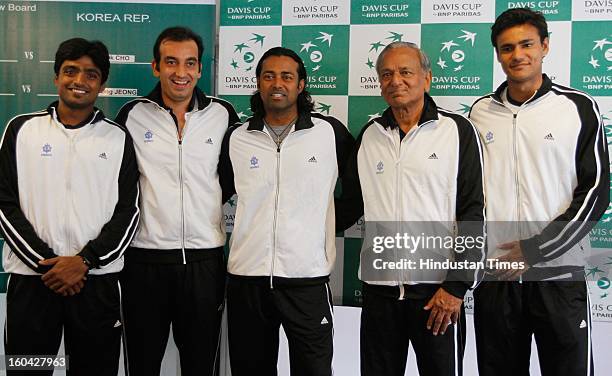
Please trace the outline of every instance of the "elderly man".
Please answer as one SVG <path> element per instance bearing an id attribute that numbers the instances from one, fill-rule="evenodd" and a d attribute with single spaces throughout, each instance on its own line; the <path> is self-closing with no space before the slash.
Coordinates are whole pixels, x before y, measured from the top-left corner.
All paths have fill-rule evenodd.
<path id="1" fill-rule="evenodd" d="M 532 335 L 536 339 L 542 375 L 593 375 L 589 302 L 584 273 L 585 250 L 590 248 L 588 233 L 607 208 L 609 201 L 609 170 L 607 143 L 602 120 L 594 100 L 585 93 L 553 83 L 542 71 L 542 63 L 549 51 L 548 28 L 543 14 L 524 8 L 516 8 L 502 13 L 492 27 L 491 40 L 507 80 L 493 93 L 474 102 L 470 115 L 483 140 L 485 153 L 487 207 L 488 220 L 511 223 L 517 231 L 500 231 L 490 226 L 489 255 L 520 266 L 507 270 L 490 270 L 490 277 L 475 290 L 475 321 L 479 375 L 528 375 Z"/>
<path id="2" fill-rule="evenodd" d="M 484 203 L 480 146 L 476 131 L 469 121 L 463 117 L 438 108 L 428 93 L 431 81 L 430 59 L 413 43 L 393 42 L 380 53 L 376 64 L 382 95 L 389 106 L 380 117 L 373 119 L 364 126 L 357 140 L 357 147 L 350 161 L 343 186 L 343 200 L 337 203 L 338 229 L 347 228 L 364 210 L 367 239 L 370 225 L 384 227 L 384 223 L 395 222 L 397 228 L 418 227 L 428 222 L 457 226 L 459 233 L 468 233 L 465 224 L 474 222 L 481 233 L 484 216 Z M 461 272 L 457 270 L 398 270 L 386 275 L 374 273 L 368 255 L 371 249 L 366 238 L 361 257 L 360 277 L 363 281 L 363 305 L 361 321 L 361 375 L 404 375 L 409 344 L 414 346 L 420 375 L 461 375 L 465 333 L 465 320 L 463 314 L 463 296 L 476 279 L 477 268 Z M 445 258 L 452 260 L 472 258 L 481 261 L 484 257 L 481 248 L 473 247 L 461 253 L 447 248 Z M 416 257 L 425 258 L 424 251 Z"/>

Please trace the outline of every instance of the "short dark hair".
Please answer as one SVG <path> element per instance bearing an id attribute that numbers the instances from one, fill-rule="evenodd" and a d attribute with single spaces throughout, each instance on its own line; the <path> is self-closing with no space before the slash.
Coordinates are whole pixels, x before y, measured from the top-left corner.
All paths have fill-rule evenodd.
<path id="1" fill-rule="evenodd" d="M 546 20 L 543 14 L 538 11 L 534 11 L 528 8 L 513 8 L 505 11 L 498 16 L 491 28 L 491 42 L 497 51 L 497 37 L 504 31 L 512 27 L 525 24 L 529 24 L 535 27 L 538 31 L 540 37 L 540 41 L 543 42 L 549 35 Z"/>
<path id="2" fill-rule="evenodd" d="M 305 87 L 307 83 L 307 74 L 305 66 L 302 60 L 297 53 L 290 49 L 282 47 L 273 47 L 264 53 L 261 57 L 256 67 L 256 77 L 259 78 L 261 74 L 263 63 L 268 57 L 275 56 L 287 56 L 294 60 L 298 65 L 297 74 L 298 72 L 298 80 L 304 80 Z M 313 111 L 314 105 L 310 93 L 305 89 L 299 94 L 297 99 L 298 113 L 307 113 Z M 251 111 L 256 115 L 261 117 L 265 116 L 265 109 L 258 90 L 250 98 Z"/>
<path id="3" fill-rule="evenodd" d="M 155 42 L 153 49 L 153 53 L 156 64 L 159 64 L 161 56 L 160 51 L 160 46 L 163 41 L 167 40 L 179 42 L 192 40 L 196 43 L 198 50 L 198 62 L 201 62 L 204 49 L 202 37 L 189 28 L 182 26 L 174 26 L 165 29 L 160 33 Z"/>
<path id="4" fill-rule="evenodd" d="M 84 56 L 90 57 L 95 66 L 101 71 L 101 83 L 104 84 L 106 82 L 109 75 L 110 67 L 110 61 L 108 49 L 102 42 L 96 40 L 92 42 L 82 38 L 74 38 L 61 42 L 55 55 L 54 70 L 56 76 L 59 76 L 60 69 L 65 60 L 77 60 Z"/>

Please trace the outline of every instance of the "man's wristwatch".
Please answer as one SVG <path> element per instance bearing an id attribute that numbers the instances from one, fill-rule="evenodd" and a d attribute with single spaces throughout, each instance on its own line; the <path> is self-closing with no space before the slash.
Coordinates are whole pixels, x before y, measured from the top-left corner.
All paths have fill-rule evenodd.
<path id="1" fill-rule="evenodd" d="M 92 269 L 92 264 L 85 256 L 81 255 L 79 255 L 82 259 L 83 263 L 87 266 L 88 269 Z"/>

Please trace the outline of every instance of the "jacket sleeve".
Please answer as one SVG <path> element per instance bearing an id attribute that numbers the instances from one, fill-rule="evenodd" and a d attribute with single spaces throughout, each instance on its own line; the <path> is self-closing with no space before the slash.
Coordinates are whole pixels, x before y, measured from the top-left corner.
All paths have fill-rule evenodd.
<path id="1" fill-rule="evenodd" d="M 587 235 L 608 208 L 610 197 L 609 155 L 603 122 L 596 104 L 592 98 L 580 93 L 568 95 L 575 103 L 582 123 L 577 142 L 575 157 L 575 162 L 577 177 L 577 185 L 573 191 L 572 200 L 567 209 L 544 228 L 540 234 L 527 239 L 521 240 L 521 247 L 528 264 L 533 265 L 540 262 L 555 259 L 569 250 Z"/>
<path id="2" fill-rule="evenodd" d="M 218 166 L 219 183 L 220 183 L 222 190 L 222 202 L 226 203 L 236 192 L 234 180 L 234 173 L 232 163 L 230 156 L 230 141 L 232 133 L 239 127 L 237 126 L 232 126 L 227 130 L 222 142 Z"/>
<path id="3" fill-rule="evenodd" d="M 341 194 L 335 200 L 336 232 L 344 231 L 353 225 L 364 213 L 364 206 L 358 170 L 357 157 L 364 130 L 368 127 L 364 127 L 358 137 L 356 142 L 353 142 L 350 148 L 341 177 Z"/>
<path id="4" fill-rule="evenodd" d="M 0 229 L 3 236 L 10 248 L 21 261 L 35 272 L 43 274 L 51 268 L 50 266 L 42 266 L 37 263 L 42 260 L 57 257 L 53 250 L 37 235 L 32 225 L 25 216 L 20 206 L 16 153 L 17 136 L 27 117 L 20 117 L 10 121 L 5 130 L 0 147 Z"/>
<path id="5" fill-rule="evenodd" d="M 483 179 L 483 158 L 482 149 L 477 131 L 470 121 L 459 115 L 451 115 L 457 123 L 459 135 L 459 158 L 457 180 L 456 207 L 456 216 L 457 236 L 462 238 L 463 245 L 461 250 L 457 248 L 458 240 L 454 253 L 455 261 L 484 262 L 486 254 L 485 239 L 485 201 Z M 468 289 L 473 288 L 482 278 L 484 269 L 451 269 L 442 285 L 442 289 L 455 296 L 462 299 Z M 475 242 L 465 243 L 465 239 L 474 239 Z"/>
<path id="6" fill-rule="evenodd" d="M 139 215 L 139 188 L 138 183 L 139 173 L 132 139 L 125 130 L 124 153 L 117 183 L 119 195 L 112 217 L 102 228 L 99 236 L 88 242 L 78 255 L 82 256 L 92 263 L 92 268 L 103 268 L 121 257 L 133 238 L 138 225 Z"/>

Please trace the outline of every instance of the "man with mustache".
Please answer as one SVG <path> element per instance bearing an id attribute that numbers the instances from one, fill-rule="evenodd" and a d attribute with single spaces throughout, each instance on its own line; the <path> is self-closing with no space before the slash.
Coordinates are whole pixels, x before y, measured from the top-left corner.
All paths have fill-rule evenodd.
<path id="1" fill-rule="evenodd" d="M 536 341 L 542 375 L 593 375 L 591 340 L 590 309 L 584 271 L 586 252 L 590 247 L 588 234 L 609 205 L 609 159 L 604 127 L 595 101 L 587 94 L 555 83 L 543 73 L 542 64 L 549 51 L 549 33 L 544 15 L 526 8 L 517 8 L 504 11 L 492 25 L 491 41 L 507 80 L 493 93 L 478 99 L 473 105 L 469 116 L 479 131 L 485 149 L 485 170 L 488 220 L 493 221 L 489 228 L 489 256 L 508 263 L 516 263 L 517 268 L 491 269 L 489 276 L 475 291 L 475 324 L 479 374 L 484 376 L 495 375 L 528 375 L 532 335 Z"/>
<path id="2" fill-rule="evenodd" d="M 140 173 L 142 218 L 140 226 L 126 254 L 126 267 L 122 275 L 129 367 L 130 375 L 159 375 L 171 324 L 174 339 L 179 351 L 181 374 L 186 376 L 215 374 L 217 366 L 220 322 L 224 299 L 225 269 L 223 249 L 226 238 L 222 207 L 222 195 L 217 169 L 222 139 L 228 127 L 239 120 L 232 106 L 227 102 L 204 94 L 196 85 L 202 74 L 203 43 L 200 36 L 186 27 L 171 27 L 161 32 L 154 45 L 152 66 L 154 75 L 160 81 L 148 96 L 127 103 L 117 116 L 117 122 L 126 126 L 134 140 Z"/>
<path id="3" fill-rule="evenodd" d="M 10 370 L 10 366 L 26 359 L 36 375 L 53 375 L 53 367 L 43 370 L 32 365 L 46 363 L 42 357 L 57 354 L 63 333 L 67 363 L 59 359 L 54 363 L 68 368 L 67 375 L 118 375 L 120 343 L 123 326 L 120 309 L 119 273 L 123 267 L 123 255 L 136 230 L 139 216 L 138 201 L 138 169 L 132 141 L 126 130 L 106 118 L 94 105 L 108 78 L 110 66 L 108 50 L 101 42 L 74 38 L 61 43 L 55 55 L 54 70 L 59 99 L 45 110 L 15 117 L 7 124 L 0 148 L 0 231 L 5 240 L 3 251 L 3 268 L 10 274 L 7 290 L 7 321 L 5 327 L 5 344 L 7 375 L 31 374 L 27 371 Z M 27 355 L 41 358 L 23 358 Z"/>
<path id="4" fill-rule="evenodd" d="M 241 126 L 230 129 L 224 139 L 219 169 L 224 192 L 224 200 L 236 192 L 238 196 L 235 224 L 230 243 L 227 297 L 229 346 L 232 375 L 276 375 L 280 324 L 284 328 L 289 344 L 291 376 L 332 376 L 333 328 L 332 296 L 328 283 L 335 259 L 334 190 L 338 177 L 343 175 L 346 160 L 354 141 L 345 126 L 335 118 L 312 112 L 313 104 L 310 95 L 306 90 L 307 74 L 302 60 L 294 51 L 277 46 L 264 53 L 256 66 L 257 90 L 251 97 L 251 109 L 255 115 Z"/>

